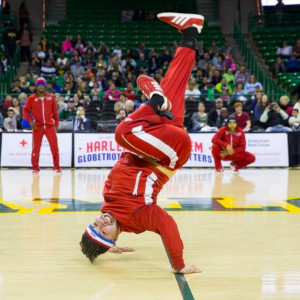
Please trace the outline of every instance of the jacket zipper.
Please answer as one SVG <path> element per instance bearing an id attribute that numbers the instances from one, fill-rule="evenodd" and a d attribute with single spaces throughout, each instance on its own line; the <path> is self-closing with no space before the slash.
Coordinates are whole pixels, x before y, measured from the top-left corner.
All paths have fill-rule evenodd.
<path id="1" fill-rule="evenodd" d="M 142 173 L 142 171 L 140 171 L 137 173 L 134 189 L 132 195 L 137 195 L 137 192 L 139 183 L 140 177 Z"/>
<path id="2" fill-rule="evenodd" d="M 44 130 L 46 127 L 45 114 L 44 99 L 46 98 L 41 99 L 42 101 L 42 110 L 43 116 L 44 126 Z"/>

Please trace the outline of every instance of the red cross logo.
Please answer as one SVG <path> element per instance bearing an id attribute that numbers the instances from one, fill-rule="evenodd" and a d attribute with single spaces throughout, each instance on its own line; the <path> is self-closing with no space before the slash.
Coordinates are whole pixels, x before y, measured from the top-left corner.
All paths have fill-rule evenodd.
<path id="1" fill-rule="evenodd" d="M 23 146 L 21 147 L 25 147 L 27 143 L 24 139 L 19 143 Z"/>

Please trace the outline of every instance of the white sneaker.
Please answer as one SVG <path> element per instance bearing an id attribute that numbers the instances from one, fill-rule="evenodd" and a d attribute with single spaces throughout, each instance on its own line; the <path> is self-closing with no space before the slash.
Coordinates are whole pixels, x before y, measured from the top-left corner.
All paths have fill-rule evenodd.
<path id="1" fill-rule="evenodd" d="M 162 21 L 167 23 L 176 28 L 181 32 L 185 29 L 189 27 L 195 27 L 198 31 L 200 34 L 203 27 L 204 22 L 204 18 L 202 15 L 194 14 L 178 13 L 170 12 L 166 12 L 164 13 L 160 13 L 157 15 L 158 19 Z"/>

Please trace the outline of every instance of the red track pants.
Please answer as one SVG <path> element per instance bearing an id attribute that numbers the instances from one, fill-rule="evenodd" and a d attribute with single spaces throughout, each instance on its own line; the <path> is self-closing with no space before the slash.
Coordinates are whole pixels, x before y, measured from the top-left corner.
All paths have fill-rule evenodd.
<path id="1" fill-rule="evenodd" d="M 214 144 L 212 147 L 212 154 L 214 159 L 215 165 L 215 169 L 222 169 L 222 166 L 221 161 L 231 161 L 235 163 L 235 168 L 240 169 L 254 162 L 255 161 L 255 157 L 252 153 L 245 151 L 241 152 L 221 158 L 220 153 L 220 152 L 224 150 L 223 148 L 218 145 Z"/>
<path id="2" fill-rule="evenodd" d="M 195 57 L 195 51 L 189 48 L 181 47 L 176 52 L 175 56 L 171 62 L 167 72 L 160 84 L 165 94 L 172 103 L 172 112 L 175 117 L 171 120 L 157 115 L 150 106 L 144 105 L 120 123 L 115 132 L 115 138 L 118 144 L 132 152 L 140 156 L 153 158 L 161 165 L 171 170 L 175 170 L 181 167 L 189 158 L 191 151 L 191 141 L 189 136 L 183 127 L 185 104 L 185 100 L 184 96 L 187 83 L 194 65 Z"/>
<path id="3" fill-rule="evenodd" d="M 40 150 L 43 137 L 45 134 L 49 144 L 53 159 L 54 169 L 60 169 L 59 160 L 59 153 L 57 137 L 56 131 L 55 127 L 49 127 L 47 128 L 39 127 L 32 131 L 34 132 L 33 133 L 31 161 L 33 169 L 34 170 L 40 170 L 39 164 Z"/>

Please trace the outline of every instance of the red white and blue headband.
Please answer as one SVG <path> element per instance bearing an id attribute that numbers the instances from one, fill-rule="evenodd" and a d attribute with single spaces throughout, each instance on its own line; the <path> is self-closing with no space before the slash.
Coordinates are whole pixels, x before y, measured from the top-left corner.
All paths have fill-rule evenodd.
<path id="1" fill-rule="evenodd" d="M 112 240 L 107 239 L 98 233 L 92 226 L 93 225 L 89 225 L 86 229 L 85 231 L 88 236 L 94 241 L 99 244 L 107 248 L 110 248 L 114 246 L 115 244 L 116 243 Z"/>

